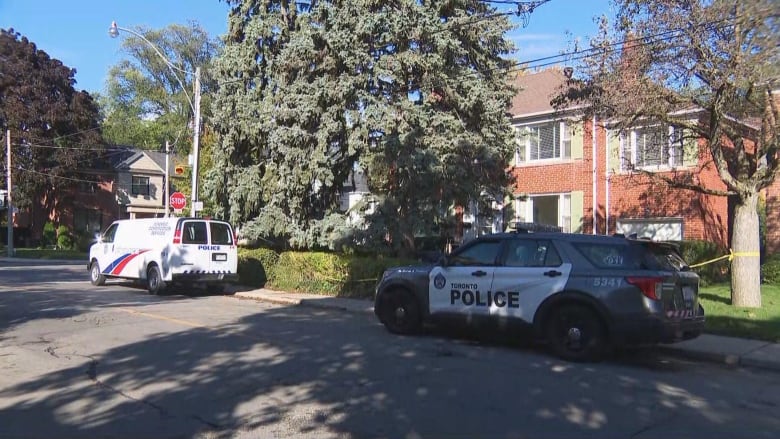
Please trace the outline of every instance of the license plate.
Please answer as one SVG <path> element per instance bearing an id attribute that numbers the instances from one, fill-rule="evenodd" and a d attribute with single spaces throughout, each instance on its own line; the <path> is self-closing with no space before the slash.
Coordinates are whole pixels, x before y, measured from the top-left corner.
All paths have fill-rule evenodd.
<path id="1" fill-rule="evenodd" d="M 227 254 L 223 253 L 217 253 L 213 254 L 213 260 L 218 262 L 222 262 L 227 261 Z"/>

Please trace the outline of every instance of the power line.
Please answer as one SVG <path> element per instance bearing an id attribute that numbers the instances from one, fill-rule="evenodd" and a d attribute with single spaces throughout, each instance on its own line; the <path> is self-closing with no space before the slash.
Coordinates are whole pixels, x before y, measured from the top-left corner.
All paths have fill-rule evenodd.
<path id="1" fill-rule="evenodd" d="M 101 182 L 99 181 L 87 180 L 61 176 L 49 174 L 20 167 L 16 169 L 22 171 L 29 173 L 45 176 L 50 178 L 54 178 L 76 182 L 93 183 L 97 184 Z"/>
<path id="2" fill-rule="evenodd" d="M 632 47 L 642 47 L 679 38 L 687 28 L 677 28 L 641 37 L 630 38 L 598 47 L 593 47 L 586 49 L 568 52 L 534 59 L 515 62 L 507 66 L 466 73 L 460 76 L 489 73 L 495 71 L 506 70 L 506 72 L 521 71 L 533 68 L 543 67 L 556 64 L 564 60 L 563 58 L 572 57 L 567 60 L 578 60 L 585 59 L 600 54 L 611 53 L 628 44 L 637 43 Z M 732 18 L 719 20 L 703 23 L 701 26 L 705 28 L 709 28 L 713 25 L 732 20 Z M 547 61 L 556 59 L 556 61 L 533 65 L 535 63 L 542 61 Z M 727 25 L 713 27 L 716 29 Z M 519 65 L 524 67 L 518 69 Z M 669 35 L 663 38 L 658 38 L 667 35 Z"/>

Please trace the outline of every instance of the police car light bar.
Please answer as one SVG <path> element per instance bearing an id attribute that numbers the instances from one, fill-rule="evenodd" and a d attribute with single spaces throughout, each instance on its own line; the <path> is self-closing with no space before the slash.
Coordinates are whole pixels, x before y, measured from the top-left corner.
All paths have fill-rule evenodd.
<path id="1" fill-rule="evenodd" d="M 562 227 L 545 224 L 528 222 L 514 222 L 513 224 L 515 233 L 543 232 L 549 232 L 558 233 L 562 232 Z"/>

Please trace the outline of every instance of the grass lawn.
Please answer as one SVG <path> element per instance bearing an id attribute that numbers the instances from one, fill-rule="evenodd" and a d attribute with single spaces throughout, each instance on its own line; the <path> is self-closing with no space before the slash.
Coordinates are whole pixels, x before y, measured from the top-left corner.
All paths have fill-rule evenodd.
<path id="1" fill-rule="evenodd" d="M 88 257 L 87 253 L 83 252 L 67 250 L 41 249 L 21 248 L 15 248 L 15 257 L 19 258 L 38 259 L 52 259 L 75 260 L 79 260 L 86 261 Z M 0 252 L 0 256 L 6 256 L 7 254 L 6 248 L 3 246 Z"/>
<path id="2" fill-rule="evenodd" d="M 738 308 L 731 305 L 729 284 L 721 284 L 700 288 L 699 300 L 705 310 L 706 320 L 705 332 L 714 334 L 763 340 L 776 342 L 780 342 L 780 286 L 774 285 L 762 285 L 762 307 L 757 309 L 745 308 Z"/>

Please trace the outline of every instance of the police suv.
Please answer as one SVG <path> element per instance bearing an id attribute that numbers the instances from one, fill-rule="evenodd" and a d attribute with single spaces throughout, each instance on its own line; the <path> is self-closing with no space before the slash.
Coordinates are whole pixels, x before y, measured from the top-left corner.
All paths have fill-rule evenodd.
<path id="1" fill-rule="evenodd" d="M 690 270 L 673 244 L 621 237 L 548 232 L 527 233 L 540 228 L 530 223 L 517 232 L 488 235 L 473 240 L 432 266 L 400 267 L 386 270 L 377 286 L 374 312 L 390 332 L 404 334 L 417 333 L 423 323 L 454 319 L 469 323 L 486 323 L 492 328 L 529 328 L 535 337 L 546 341 L 556 355 L 570 361 L 597 360 L 613 345 L 665 343 L 698 337 L 704 325 L 704 311 L 698 302 L 699 276 Z"/>
<path id="2" fill-rule="evenodd" d="M 170 282 L 186 286 L 203 285 L 212 293 L 221 292 L 227 282 L 237 280 L 237 246 L 233 230 L 228 223 L 200 218 L 156 218 L 119 220 L 110 225 L 91 247 L 87 266 L 92 284 L 97 286 L 105 284 L 106 278 L 121 278 L 146 282 L 150 294 L 160 294 Z"/>

